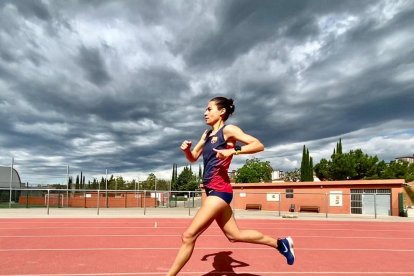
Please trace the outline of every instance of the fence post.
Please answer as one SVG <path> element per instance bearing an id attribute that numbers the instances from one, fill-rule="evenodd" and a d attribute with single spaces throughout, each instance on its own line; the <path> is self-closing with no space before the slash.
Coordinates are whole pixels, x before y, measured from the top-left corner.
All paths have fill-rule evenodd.
<path id="1" fill-rule="evenodd" d="M 143 203 L 144 207 L 144 216 L 146 213 L 146 190 L 144 190 L 144 205 Z"/>
<path id="2" fill-rule="evenodd" d="M 188 212 L 189 216 L 191 216 L 190 205 L 190 199 L 191 193 L 189 190 L 188 194 L 188 198 L 187 202 L 188 206 Z"/>
<path id="3" fill-rule="evenodd" d="M 374 193 L 374 209 L 375 219 L 377 219 L 377 210 L 376 197 L 376 193 Z"/>
<path id="4" fill-rule="evenodd" d="M 100 190 L 98 190 L 97 197 L 97 215 L 101 214 L 100 213 Z"/>
<path id="5" fill-rule="evenodd" d="M 50 196 L 50 191 L 48 188 L 47 193 L 48 191 L 47 198 L 47 215 L 49 215 L 49 206 L 50 200 L 49 202 Z"/>
<path id="6" fill-rule="evenodd" d="M 280 218 L 281 214 L 281 201 L 282 199 L 281 194 L 279 191 L 279 196 L 278 207 L 278 211 L 279 215 L 278 215 Z"/>
<path id="7" fill-rule="evenodd" d="M 127 208 L 127 202 L 128 192 L 125 192 L 125 208 Z"/>
<path id="8" fill-rule="evenodd" d="M 328 192 L 325 193 L 326 208 L 326 218 L 328 218 L 328 214 L 329 202 Z"/>

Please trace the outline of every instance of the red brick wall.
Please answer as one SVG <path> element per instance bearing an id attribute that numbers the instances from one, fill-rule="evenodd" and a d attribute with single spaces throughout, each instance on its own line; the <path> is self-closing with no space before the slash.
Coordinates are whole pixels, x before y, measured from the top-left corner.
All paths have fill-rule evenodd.
<path id="1" fill-rule="evenodd" d="M 148 196 L 144 198 L 141 194 L 136 199 L 135 194 L 122 194 L 116 197 L 112 196 L 108 196 L 108 208 L 113 208 L 144 207 L 144 205 L 147 207 L 156 207 L 156 199 Z M 98 201 L 97 198 L 97 194 L 91 194 L 90 193 L 91 197 L 86 197 L 83 195 L 69 196 L 68 206 L 76 208 L 97 208 Z M 19 204 L 24 205 L 28 202 L 28 206 L 47 206 L 47 201 L 44 196 L 20 196 L 19 200 Z M 66 207 L 66 199 L 61 196 L 60 200 L 56 197 L 49 197 L 49 206 L 53 207 L 58 206 L 62 207 Z M 105 194 L 101 194 L 99 203 L 100 207 L 106 207 L 106 199 Z"/>

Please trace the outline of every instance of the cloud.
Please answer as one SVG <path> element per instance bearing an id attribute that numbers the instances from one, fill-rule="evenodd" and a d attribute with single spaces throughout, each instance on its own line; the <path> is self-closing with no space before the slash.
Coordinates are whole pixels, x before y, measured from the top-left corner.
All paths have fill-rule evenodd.
<path id="1" fill-rule="evenodd" d="M 388 162 L 398 156 L 412 154 L 414 146 L 411 122 L 413 117 L 414 60 L 413 45 L 414 5 L 409 1 L 263 1 L 105 1 L 1 1 L 0 9 L 0 165 L 8 165 L 13 156 L 24 182 L 65 182 L 67 165 L 72 174 L 83 172 L 90 177 L 102 175 L 107 168 L 111 173 L 145 178 L 150 172 L 169 180 L 173 162 L 182 167 L 188 164 L 178 147 L 183 139 L 197 141 L 206 127 L 202 118 L 208 100 L 220 94 L 235 99 L 236 111 L 227 123 L 238 125 L 248 133 L 257 137 L 266 145 L 266 151 L 254 156 L 270 161 L 272 166 L 286 171 L 299 167 L 303 144 L 308 147 L 315 161 L 330 157 L 335 144 L 341 137 L 345 149 L 359 148 Z M 249 156 L 234 158 L 232 169 L 240 167 Z"/>

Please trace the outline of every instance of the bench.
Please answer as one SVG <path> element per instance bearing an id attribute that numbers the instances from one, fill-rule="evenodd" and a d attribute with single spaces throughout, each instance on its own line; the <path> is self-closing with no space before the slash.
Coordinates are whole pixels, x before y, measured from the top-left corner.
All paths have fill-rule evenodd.
<path id="1" fill-rule="evenodd" d="M 246 210 L 260 210 L 262 209 L 262 205 L 260 204 L 246 204 Z"/>
<path id="2" fill-rule="evenodd" d="M 302 212 L 314 212 L 319 213 L 320 211 L 320 207 L 318 206 L 300 206 L 300 207 L 299 211 Z"/>

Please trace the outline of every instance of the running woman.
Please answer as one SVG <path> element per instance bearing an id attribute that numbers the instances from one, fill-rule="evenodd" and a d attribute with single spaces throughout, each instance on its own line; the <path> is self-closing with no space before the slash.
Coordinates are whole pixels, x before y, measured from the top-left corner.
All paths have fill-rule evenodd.
<path id="1" fill-rule="evenodd" d="M 204 166 L 203 187 L 206 193 L 201 206 L 189 226 L 182 235 L 182 244 L 172 265 L 167 275 L 172 276 L 177 275 L 191 257 L 197 239 L 209 226 L 212 222 L 216 222 L 230 242 L 242 242 L 260 244 L 275 248 L 286 258 L 289 265 L 293 264 L 295 260 L 292 237 L 276 239 L 254 230 L 239 229 L 230 206 L 233 196 L 232 187 L 227 173 L 233 156 L 243 154 L 253 154 L 264 150 L 264 146 L 257 138 L 245 133 L 238 127 L 234 125 L 226 125 L 225 122 L 235 109 L 232 99 L 228 99 L 224 97 L 215 97 L 209 101 L 204 116 L 206 123 L 211 128 L 205 131 L 198 142 L 191 151 L 192 142 L 188 140 L 183 141 L 181 148 L 188 161 L 193 162 L 197 161 L 199 157 L 203 154 Z M 243 143 L 241 147 L 236 145 L 237 142 Z"/>

